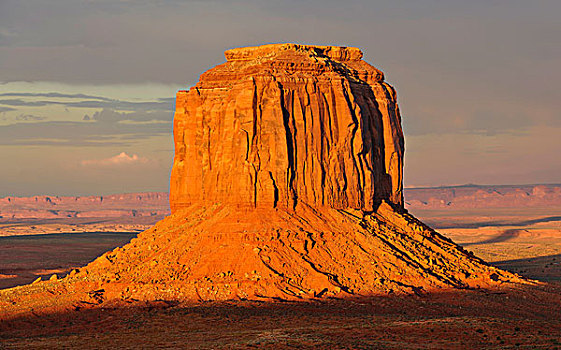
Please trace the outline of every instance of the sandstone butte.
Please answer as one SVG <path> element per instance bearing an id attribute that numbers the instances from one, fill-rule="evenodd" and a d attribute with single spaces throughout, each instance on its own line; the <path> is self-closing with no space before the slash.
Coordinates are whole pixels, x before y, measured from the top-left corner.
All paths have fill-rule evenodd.
<path id="1" fill-rule="evenodd" d="M 284 44 L 226 50 L 226 62 L 202 74 L 198 83 L 188 91 L 178 91 L 174 124 L 175 156 L 171 178 L 170 202 L 172 214 L 122 247 L 106 253 L 88 265 L 60 279 L 56 278 L 0 292 L 0 306 L 11 315 L 32 311 L 74 309 L 139 301 L 167 300 L 190 301 L 225 300 L 306 300 L 330 297 L 345 298 L 389 294 L 418 293 L 471 288 L 496 288 L 528 282 L 517 276 L 491 266 L 417 220 L 403 208 L 403 169 L 404 141 L 395 89 L 385 82 L 383 73 L 364 61 L 359 48 Z"/>

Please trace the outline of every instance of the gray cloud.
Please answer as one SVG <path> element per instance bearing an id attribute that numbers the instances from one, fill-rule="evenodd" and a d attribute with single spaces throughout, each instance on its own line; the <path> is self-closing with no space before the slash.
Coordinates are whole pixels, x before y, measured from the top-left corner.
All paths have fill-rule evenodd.
<path id="1" fill-rule="evenodd" d="M 17 116 L 16 115 L 16 120 L 19 121 L 38 121 L 46 119 L 45 117 L 27 114 L 21 114 Z"/>
<path id="2" fill-rule="evenodd" d="M 432 105 L 430 111 L 420 112 L 409 112 L 407 116 L 403 121 L 404 130 L 407 135 L 414 136 L 433 134 L 435 135 L 447 133 L 466 134 L 480 134 L 490 136 L 500 134 L 518 134 L 531 127 L 539 125 L 561 126 L 561 118 L 550 120 L 546 117 L 534 115 L 531 111 L 521 110 L 511 107 L 506 107 L 501 110 L 478 110 L 476 105 L 465 109 L 456 110 L 454 106 L 440 105 Z"/>
<path id="3" fill-rule="evenodd" d="M 25 101 L 21 99 L 7 99 L 5 100 L 0 100 L 0 104 L 2 104 L 12 106 L 27 106 L 36 107 L 45 106 L 51 102 L 43 101 Z"/>
<path id="4" fill-rule="evenodd" d="M 435 181 L 492 181 L 493 176 L 500 182 L 519 167 L 520 153 L 525 152 L 532 169 L 546 168 L 555 155 L 544 156 L 543 133 L 529 130 L 554 130 L 561 125 L 561 91 L 557 85 L 561 78 L 561 23 L 559 19 L 561 4 L 558 0 L 493 0 L 489 1 L 385 0 L 311 0 L 159 1 L 1 0 L 0 8 L 0 76 L 3 81 L 42 81 L 89 85 L 163 83 L 190 85 L 198 80 L 199 74 L 224 61 L 223 51 L 233 47 L 278 42 L 292 42 L 357 46 L 365 51 L 365 60 L 384 71 L 388 80 L 397 90 L 405 131 L 408 135 L 407 181 L 441 175 Z M 114 100 L 85 94 L 62 94 L 47 92 L 40 94 L 8 93 L 0 96 L 0 111 L 13 111 L 16 107 L 62 105 L 69 108 L 94 108 L 99 111 L 82 122 L 29 122 L 0 127 L 0 144 L 98 146 L 131 144 L 159 134 L 170 135 L 174 97 L 146 102 Z M 486 177 L 462 179 L 478 169 L 492 168 Z M 558 178 L 558 167 L 550 171 L 552 178 Z M 490 143 L 485 149 L 477 147 L 483 140 Z M 503 160 L 501 167 L 496 166 L 499 152 Z M 523 173 L 516 181 L 525 178 L 536 181 Z M 432 148 L 422 148 L 431 139 Z"/>
<path id="5" fill-rule="evenodd" d="M 67 107 L 90 108 L 111 108 L 121 110 L 146 111 L 162 110 L 169 111 L 174 111 L 175 106 L 166 101 L 162 102 L 135 102 L 115 100 L 106 101 L 85 100 L 87 101 L 71 102 L 40 101 L 49 104 L 56 104 L 63 105 Z"/>
<path id="6" fill-rule="evenodd" d="M 249 0 L 229 1 L 96 1 L 62 0 L 48 2 L 3 0 L 0 21 L 3 30 L 3 63 L 0 68 L 4 80 L 41 80 L 94 83 L 135 83 L 149 81 L 182 83 L 195 81 L 201 72 L 224 60 L 222 51 L 233 46 L 285 41 L 357 45 L 363 47 L 382 68 L 404 63 L 424 69 L 437 66 L 442 70 L 460 70 L 465 73 L 489 71 L 493 76 L 513 75 L 508 70 L 530 58 L 546 59 L 559 57 L 558 16 L 561 6 L 558 1 L 544 0 L 527 1 L 517 0 L 473 1 L 381 1 L 351 0 L 343 2 L 332 0 L 286 1 L 282 2 Z M 521 68 L 516 74 L 527 74 L 545 69 L 535 66 L 525 71 Z"/>
<path id="7" fill-rule="evenodd" d="M 58 0 L 53 2 L 4 0 L 0 13 L 0 56 L 0 75 L 5 81 L 23 80 L 30 81 L 39 80 L 94 84 L 158 82 L 188 84 L 194 83 L 201 72 L 224 61 L 223 51 L 232 47 L 286 41 L 360 46 L 365 52 L 365 59 L 382 69 L 398 91 L 407 132 L 413 135 L 442 132 L 494 133 L 507 132 L 537 124 L 558 125 L 561 121 L 561 91 L 557 87 L 561 72 L 558 68 L 561 63 L 561 26 L 557 15 L 561 10 L 561 2 L 550 0 L 437 1 L 431 0 L 408 1 L 326 0 L 287 1 L 283 2 L 250 0 L 226 1 L 103 1 Z M 134 111 L 160 109 L 173 110 L 173 98 L 151 102 L 118 101 L 86 95 L 65 96 L 46 93 L 34 95 L 41 101 L 25 102 L 24 95 L 6 95 L 6 106 L 44 106 L 53 97 L 69 97 L 77 100 L 63 103 L 69 107 L 107 108 Z M 525 103 L 536 105 L 528 110 L 516 110 Z"/>
<path id="8" fill-rule="evenodd" d="M 154 101 L 142 102 L 126 101 L 85 94 L 65 94 L 53 92 L 44 93 L 2 93 L 0 97 L 12 97 L 0 100 L 0 105 L 12 106 L 4 107 L 7 111 L 17 110 L 13 107 L 42 107 L 52 105 L 60 105 L 66 108 L 92 108 L 101 109 L 91 115 L 84 115 L 83 121 L 49 121 L 42 117 L 26 113 L 22 113 L 15 117 L 16 124 L 0 126 L 0 145 L 39 145 L 62 146 L 121 146 L 128 145 L 162 134 L 170 135 L 173 117 L 174 101 L 170 98 L 157 99 Z M 55 99 L 68 99 L 66 102 Z"/>
<path id="9" fill-rule="evenodd" d="M 39 145 L 62 146 L 126 146 L 159 135 L 172 135 L 172 119 L 169 115 L 158 112 L 147 112 L 119 113 L 112 110 L 103 110 L 94 114 L 91 121 L 85 122 L 41 121 L 30 123 L 26 122 L 0 126 L 0 145 Z M 123 123 L 123 121 L 133 121 L 140 122 L 153 120 L 160 121 L 156 123 Z M 31 119 L 18 119 L 22 121 Z"/>
<path id="10" fill-rule="evenodd" d="M 173 114 L 168 111 L 146 111 L 127 113 L 120 113 L 110 109 L 104 109 L 101 111 L 95 112 L 92 116 L 84 120 L 94 120 L 105 123 L 113 123 L 125 121 L 147 122 L 148 121 L 166 121 L 171 123 L 173 120 Z"/>
<path id="11" fill-rule="evenodd" d="M 175 109 L 174 102 L 173 103 L 168 99 L 160 99 L 154 102 L 136 102 L 99 98 L 95 100 L 70 101 L 66 102 L 50 100 L 30 101 L 22 99 L 8 99 L 0 100 L 0 105 L 4 105 L 22 107 L 40 107 L 50 105 L 62 105 L 66 107 L 85 108 L 109 108 L 121 110 L 143 111 L 160 110 L 172 111 Z M 43 94 L 34 94 L 39 96 Z M 59 96 L 50 96 L 53 97 L 61 97 Z"/>
<path id="12" fill-rule="evenodd" d="M 28 93 L 14 92 L 12 93 L 0 93 L 0 97 L 38 97 L 57 98 L 61 98 L 84 99 L 92 99 L 104 101 L 113 101 L 113 99 L 98 96 L 82 94 L 66 94 L 54 92 L 42 93 Z"/>

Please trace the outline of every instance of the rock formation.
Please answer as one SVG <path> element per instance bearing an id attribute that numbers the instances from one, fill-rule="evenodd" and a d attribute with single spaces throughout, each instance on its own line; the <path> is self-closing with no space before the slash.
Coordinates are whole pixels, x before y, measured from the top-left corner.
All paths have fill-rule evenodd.
<path id="1" fill-rule="evenodd" d="M 325 206 L 338 209 L 350 208 L 371 211 L 380 200 L 384 199 L 401 207 L 403 202 L 402 190 L 404 141 L 394 88 L 384 82 L 383 73 L 362 60 L 362 52 L 356 48 L 309 46 L 290 44 L 282 44 L 229 50 L 225 53 L 227 62 L 203 74 L 198 84 L 188 92 L 180 91 L 177 95 L 174 129 L 176 152 L 171 181 L 171 204 L 173 212 L 194 203 L 228 203 L 245 206 L 294 208 L 300 202 L 316 207 Z"/>
<path id="2" fill-rule="evenodd" d="M 277 44 L 226 51 L 227 62 L 204 73 L 196 86 L 177 95 L 174 134 L 176 149 L 171 181 L 170 201 L 172 214 L 124 246 L 106 254 L 61 281 L 46 281 L 26 287 L 26 295 L 33 295 L 32 290 L 50 289 L 58 298 L 55 305 L 72 303 L 75 308 L 118 300 L 159 300 L 300 299 L 361 296 L 389 293 L 417 293 L 449 288 L 489 287 L 522 280 L 516 276 L 490 266 L 421 223 L 404 210 L 402 193 L 404 144 L 395 90 L 385 82 L 382 73 L 361 59 L 361 51 L 355 48 Z M 0 297 L 0 301 L 22 303 L 17 287 Z"/>

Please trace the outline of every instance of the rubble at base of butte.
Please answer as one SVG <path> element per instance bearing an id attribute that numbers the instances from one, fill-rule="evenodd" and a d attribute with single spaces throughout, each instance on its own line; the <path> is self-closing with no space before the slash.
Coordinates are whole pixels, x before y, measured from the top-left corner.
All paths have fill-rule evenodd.
<path id="1" fill-rule="evenodd" d="M 287 44 L 276 44 L 229 50 L 225 54 L 228 61 L 204 73 L 197 84 L 188 91 L 178 91 L 174 124 L 175 156 L 171 179 L 170 203 L 173 213 L 123 247 L 103 255 L 85 267 L 58 281 L 47 281 L 5 291 L 0 299 L 21 302 L 21 294 L 31 295 L 47 288 L 76 307 L 119 300 L 305 300 L 314 298 L 367 296 L 394 293 L 418 293 L 457 288 L 489 288 L 527 282 L 516 275 L 494 268 L 415 219 L 403 207 L 403 166 L 404 142 L 395 90 L 385 82 L 383 73 L 362 60 L 362 52 L 357 48 Z"/>

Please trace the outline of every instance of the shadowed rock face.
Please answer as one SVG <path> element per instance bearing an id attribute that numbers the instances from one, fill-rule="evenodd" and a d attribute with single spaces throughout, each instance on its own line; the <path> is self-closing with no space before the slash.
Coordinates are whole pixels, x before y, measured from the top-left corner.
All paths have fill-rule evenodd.
<path id="1" fill-rule="evenodd" d="M 199 83 L 188 91 L 178 91 L 174 127 L 176 151 L 171 180 L 170 200 L 172 211 L 200 202 L 221 203 L 260 207 L 293 207 L 302 202 L 314 207 L 325 206 L 341 209 L 350 208 L 372 211 L 382 198 L 402 208 L 403 202 L 402 190 L 404 142 L 395 90 L 383 80 L 383 73 L 362 60 L 362 52 L 356 48 L 276 44 L 229 50 L 225 54 L 228 61 L 202 74 Z"/>

